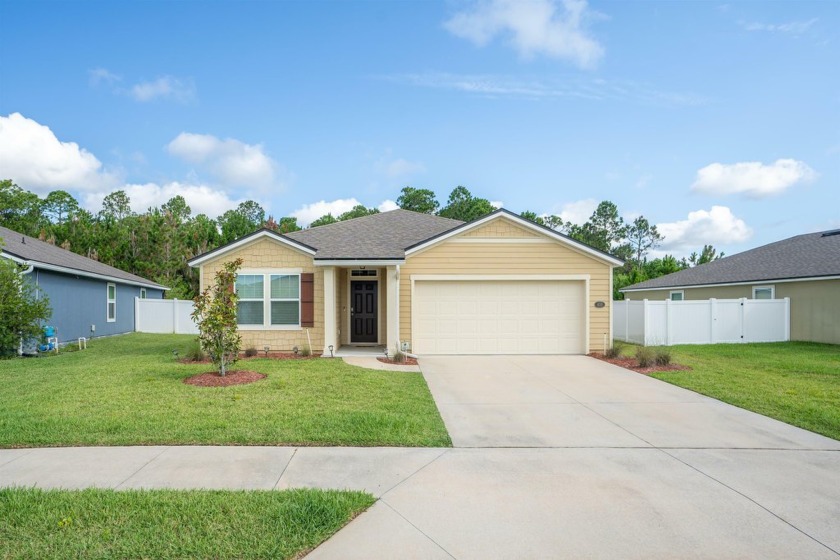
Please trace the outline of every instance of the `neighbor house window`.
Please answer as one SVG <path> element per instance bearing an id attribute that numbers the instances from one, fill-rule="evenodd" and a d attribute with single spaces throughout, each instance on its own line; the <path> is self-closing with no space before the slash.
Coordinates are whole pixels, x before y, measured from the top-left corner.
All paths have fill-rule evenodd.
<path id="1" fill-rule="evenodd" d="M 684 299 L 684 292 L 683 290 L 680 290 L 676 291 L 671 291 L 669 297 L 672 301 L 683 301 Z"/>
<path id="2" fill-rule="evenodd" d="M 237 303 L 237 323 L 244 326 L 285 327 L 299 327 L 301 323 L 300 282 L 300 274 L 239 274 L 236 280 L 235 289 L 239 299 Z"/>
<path id="3" fill-rule="evenodd" d="M 112 283 L 107 283 L 107 322 L 116 322 L 116 285 Z"/>
<path id="4" fill-rule="evenodd" d="M 146 299 L 147 297 L 147 292 L 145 288 L 140 288 L 140 299 Z"/>
<path id="5" fill-rule="evenodd" d="M 753 299 L 774 299 L 775 295 L 775 291 L 774 286 L 757 286 L 752 288 L 753 295 Z"/>
<path id="6" fill-rule="evenodd" d="M 264 322 L 264 275 L 251 275 L 241 274 L 236 277 L 235 289 L 239 299 L 237 303 L 237 323 L 241 325 L 262 325 Z"/>

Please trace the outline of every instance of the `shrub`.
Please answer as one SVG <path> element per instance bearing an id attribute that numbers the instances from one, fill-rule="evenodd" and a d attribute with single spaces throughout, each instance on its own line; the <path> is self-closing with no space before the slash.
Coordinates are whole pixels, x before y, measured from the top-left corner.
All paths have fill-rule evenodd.
<path id="1" fill-rule="evenodd" d="M 666 366 L 670 364 L 672 359 L 671 351 L 666 348 L 657 348 L 655 355 L 655 363 L 660 366 Z"/>
<path id="2" fill-rule="evenodd" d="M 639 367 L 644 368 L 649 367 L 655 363 L 655 354 L 652 348 L 644 347 L 637 348 L 635 356 Z"/>
<path id="3" fill-rule="evenodd" d="M 257 356 L 258 352 L 258 350 L 254 347 L 250 347 L 245 350 L 245 357 L 253 357 Z"/>
<path id="4" fill-rule="evenodd" d="M 614 343 L 612 347 L 606 349 L 604 353 L 605 357 L 609 359 L 616 359 L 620 357 L 622 353 L 623 349 L 622 345 L 618 343 Z"/>
<path id="5" fill-rule="evenodd" d="M 207 357 L 205 353 L 202 349 L 199 340 L 194 340 L 196 341 L 191 342 L 185 353 L 185 358 L 191 361 L 197 362 L 204 361 Z"/>
<path id="6" fill-rule="evenodd" d="M 22 342 L 25 347 L 31 341 L 36 341 L 42 337 L 43 333 L 40 323 L 50 318 L 51 311 L 47 297 L 42 293 L 37 297 L 34 283 L 25 278 L 20 267 L 12 261 L 4 258 L 0 258 L 0 359 L 15 357 Z M 0 242 L 0 250 L 2 250 L 2 242 Z"/>
<path id="7" fill-rule="evenodd" d="M 233 288 L 238 270 L 244 261 L 240 258 L 223 264 L 222 269 L 216 272 L 213 284 L 195 298 L 194 310 L 191 316 L 198 326 L 202 348 L 209 353 L 221 376 L 225 376 L 226 370 L 236 362 L 241 346 L 241 338 L 237 331 L 237 305 L 238 297 Z"/>
<path id="8" fill-rule="evenodd" d="M 396 363 L 405 363 L 407 358 L 406 354 L 399 349 L 397 349 L 393 354 L 391 357 L 391 360 Z"/>
<path id="9" fill-rule="evenodd" d="M 300 350 L 300 355 L 307 357 L 311 355 L 311 351 L 310 347 L 307 345 Z"/>

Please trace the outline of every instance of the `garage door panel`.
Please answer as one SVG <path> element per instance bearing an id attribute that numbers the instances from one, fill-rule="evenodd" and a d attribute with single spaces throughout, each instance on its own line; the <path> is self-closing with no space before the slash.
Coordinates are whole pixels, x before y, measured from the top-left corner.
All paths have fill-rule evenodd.
<path id="1" fill-rule="evenodd" d="M 535 354 L 582 353 L 584 336 L 584 283 L 580 281 L 424 281 L 415 282 L 413 297 L 415 318 L 414 351 L 421 354 Z"/>

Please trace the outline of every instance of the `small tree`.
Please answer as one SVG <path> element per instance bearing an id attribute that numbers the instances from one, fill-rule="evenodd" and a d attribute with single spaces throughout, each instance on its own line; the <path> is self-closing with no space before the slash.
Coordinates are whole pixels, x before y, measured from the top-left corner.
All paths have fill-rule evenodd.
<path id="1" fill-rule="evenodd" d="M 16 354 L 20 344 L 25 343 L 40 336 L 42 331 L 40 322 L 48 319 L 52 314 L 47 297 L 42 294 L 38 297 L 35 292 L 35 286 L 22 275 L 18 265 L 8 259 L 0 257 L 0 359 L 11 358 Z"/>
<path id="2" fill-rule="evenodd" d="M 237 305 L 238 297 L 233 288 L 237 273 L 243 262 L 241 258 L 224 264 L 221 270 L 216 272 L 214 283 L 194 299 L 195 307 L 192 317 L 198 325 L 200 342 L 203 350 L 208 353 L 221 376 L 225 376 L 227 369 L 237 361 L 241 346 L 241 338 L 237 331 Z"/>

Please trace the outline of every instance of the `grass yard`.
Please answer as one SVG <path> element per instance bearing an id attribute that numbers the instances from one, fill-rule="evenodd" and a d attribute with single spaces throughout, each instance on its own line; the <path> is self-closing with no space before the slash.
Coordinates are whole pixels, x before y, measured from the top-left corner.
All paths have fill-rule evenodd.
<path id="1" fill-rule="evenodd" d="M 349 366 L 340 359 L 287 360 L 251 359 L 237 363 L 237 368 L 253 370 L 266 374 L 267 378 L 251 384 L 219 388 L 197 387 L 182 383 L 184 378 L 213 369 L 211 364 L 178 364 L 171 351 L 178 348 L 182 357 L 194 336 L 133 334 L 91 341 L 89 349 L 50 357 L 0 361 L 0 447 L 181 444 L 401 446 L 451 446 L 451 442 L 422 374 L 378 371 Z"/>
<path id="2" fill-rule="evenodd" d="M 119 491 L 94 489 L 78 491 L 7 488 L 0 491 L 0 558 L 9 559 L 49 558 L 53 559 L 98 558 L 205 558 L 222 559 L 295 558 L 317 546 L 374 502 L 373 496 L 360 492 L 309 490 L 266 491 L 179 491 L 169 490 Z"/>
<path id="3" fill-rule="evenodd" d="M 764 415 L 840 440 L 840 346 L 805 342 L 783 343 L 698 345 L 671 346 L 674 361 L 692 367 L 692 370 L 653 373 L 652 376 Z"/>

